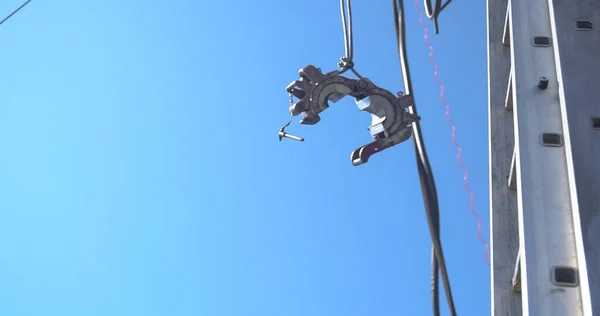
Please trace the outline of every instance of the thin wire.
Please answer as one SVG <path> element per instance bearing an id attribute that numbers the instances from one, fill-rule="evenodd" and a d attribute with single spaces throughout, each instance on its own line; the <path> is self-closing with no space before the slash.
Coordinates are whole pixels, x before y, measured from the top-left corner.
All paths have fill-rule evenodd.
<path id="1" fill-rule="evenodd" d="M 10 14 L 5 18 L 1 21 L 0 20 L 0 25 L 1 25 L 9 19 L 15 14 L 28 4 L 31 0 L 28 0 L 25 2 L 19 7 Z"/>
<path id="2" fill-rule="evenodd" d="M 435 316 L 439 315 L 438 299 L 437 264 L 441 273 L 442 281 L 449 310 L 452 316 L 457 315 L 454 303 L 440 237 L 439 206 L 435 182 L 427 154 L 419 122 L 412 123 L 413 133 L 413 137 L 418 171 L 428 224 L 432 241 L 432 246 L 435 257 L 436 264 L 432 264 L 432 283 L 433 305 Z M 393 0 L 395 27 L 400 62 L 405 90 L 405 94 L 410 94 L 412 90 L 412 82 L 408 65 L 408 59 L 405 38 L 404 4 L 402 0 Z M 416 102 L 408 109 L 412 114 L 417 114 Z"/>
<path id="3" fill-rule="evenodd" d="M 438 15 L 441 14 L 442 11 L 450 4 L 452 0 L 447 0 L 441 7 L 439 12 Z"/>
<path id="4" fill-rule="evenodd" d="M 456 127 L 450 119 L 450 114 L 451 108 L 449 104 L 445 99 L 445 87 L 442 83 L 439 77 L 439 66 L 433 57 L 434 51 L 433 45 L 429 41 L 429 31 L 424 22 L 424 14 L 419 5 L 419 0 L 414 0 L 415 8 L 419 11 L 421 28 L 424 30 L 424 40 L 429 49 L 429 58 L 431 63 L 434 67 L 434 77 L 436 82 L 440 89 L 440 99 L 445 109 L 445 118 L 447 123 L 451 128 L 452 132 L 451 137 L 453 144 L 457 150 L 457 162 L 463 173 L 463 184 L 470 197 L 470 209 L 472 213 L 476 218 L 477 222 L 477 234 L 479 239 L 484 246 L 484 259 L 487 264 L 490 265 L 489 254 L 489 245 L 482 235 L 481 231 L 482 227 L 482 220 L 476 211 L 474 206 L 475 200 L 475 195 L 468 185 L 468 181 L 469 173 L 467 168 L 463 164 L 461 159 L 462 155 L 462 147 L 457 143 L 456 136 Z"/>
<path id="5" fill-rule="evenodd" d="M 289 101 L 290 105 L 289 112 L 290 116 L 288 121 L 280 128 L 279 133 L 279 141 L 281 141 L 283 137 L 287 137 L 291 136 L 285 132 L 285 129 L 292 123 L 294 115 L 293 116 L 292 107 L 294 102 L 293 95 L 294 90 L 292 90 L 289 94 Z M 303 141 L 305 140 L 301 137 L 297 137 L 299 138 L 296 140 Z M 287 134 L 289 136 L 284 136 Z"/>
<path id="6" fill-rule="evenodd" d="M 286 130 L 284 129 L 286 128 L 290 125 L 293 120 L 293 115 L 292 111 L 289 111 L 290 117 L 288 121 L 279 129 L 282 131 Z"/>
<path id="7" fill-rule="evenodd" d="M 435 0 L 435 3 L 432 8 L 431 0 L 424 0 L 424 5 L 426 14 L 428 18 L 433 20 L 434 28 L 434 32 L 439 35 L 439 26 L 438 22 L 439 16 L 444 9 L 450 4 L 452 0 L 448 0 L 443 4 L 442 5 L 442 0 Z"/>

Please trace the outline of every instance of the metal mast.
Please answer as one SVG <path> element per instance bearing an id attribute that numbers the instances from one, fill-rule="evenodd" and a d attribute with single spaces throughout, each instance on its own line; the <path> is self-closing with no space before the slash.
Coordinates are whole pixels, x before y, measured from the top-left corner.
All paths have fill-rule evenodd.
<path id="1" fill-rule="evenodd" d="M 600 102 L 595 101 L 594 91 L 600 88 L 600 36 L 595 26 L 600 20 L 600 5 L 592 0 L 561 1 L 557 0 L 487 0 L 488 20 L 489 147 L 490 153 L 490 203 L 492 262 L 492 315 L 572 316 L 600 314 Z"/>

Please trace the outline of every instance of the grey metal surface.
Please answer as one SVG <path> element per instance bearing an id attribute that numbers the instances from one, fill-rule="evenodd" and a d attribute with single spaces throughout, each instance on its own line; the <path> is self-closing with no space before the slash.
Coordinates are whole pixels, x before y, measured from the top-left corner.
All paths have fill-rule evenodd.
<path id="1" fill-rule="evenodd" d="M 299 70 L 300 80 L 296 80 L 289 84 L 286 89 L 291 94 L 300 100 L 291 105 L 289 110 L 292 116 L 302 115 L 301 124 L 313 125 L 320 121 L 320 113 L 329 108 L 329 102 L 336 102 L 348 95 L 355 99 L 360 110 L 370 113 L 372 117 L 372 122 L 369 129 L 374 141 L 355 150 L 351 156 L 352 165 L 356 166 L 368 162 L 370 156 L 408 140 L 412 134 L 411 124 L 420 119 L 417 115 L 408 112 L 407 109 L 414 104 L 412 95 L 403 95 L 399 93 L 397 97 L 390 92 L 377 86 L 365 78 L 353 79 L 341 76 L 339 71 L 333 71 L 325 74 L 318 68 L 312 65 L 308 65 Z"/>
<path id="2" fill-rule="evenodd" d="M 549 0 L 550 13 L 554 18 L 552 29 L 555 42 L 556 63 L 560 85 L 560 95 L 565 141 L 570 169 L 571 193 L 573 197 L 573 219 L 576 224 L 577 250 L 580 269 L 581 290 L 585 315 L 600 314 L 600 131 L 596 131 L 591 125 L 591 118 L 600 115 L 600 103 L 596 102 L 600 81 L 600 7 L 599 1 L 585 0 L 565 1 Z M 592 22 L 593 30 L 577 30 L 577 20 Z"/>
<path id="3" fill-rule="evenodd" d="M 519 246 L 517 211 L 516 191 L 510 190 L 507 184 L 514 145 L 512 113 L 505 110 L 505 101 L 510 68 L 510 48 L 502 44 L 504 27 L 507 9 L 507 0 L 487 0 L 488 60 L 488 109 L 489 159 L 491 252 L 491 316 L 521 316 L 521 296 L 512 290 L 512 279 Z"/>
<path id="4" fill-rule="evenodd" d="M 522 314 L 536 316 L 578 316 L 583 314 L 579 287 L 559 286 L 552 282 L 551 273 L 554 266 L 577 267 L 577 260 L 565 146 L 542 146 L 540 139 L 542 133 L 562 133 L 563 128 L 558 89 L 554 51 L 552 47 L 537 47 L 533 45 L 533 38 L 537 36 L 550 37 L 553 46 L 548 0 L 511 0 L 510 30 L 512 67 L 513 75 L 513 107 L 515 131 L 519 224 L 522 302 Z M 543 90 L 538 88 L 539 78 L 543 76 L 549 79 L 548 89 Z"/>

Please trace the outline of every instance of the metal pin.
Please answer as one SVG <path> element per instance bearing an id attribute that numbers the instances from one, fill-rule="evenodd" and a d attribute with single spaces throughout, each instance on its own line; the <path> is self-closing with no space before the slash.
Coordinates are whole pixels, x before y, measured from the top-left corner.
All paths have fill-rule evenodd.
<path id="1" fill-rule="evenodd" d="M 303 142 L 304 140 L 304 138 L 289 134 L 283 131 L 279 131 L 278 136 L 279 134 L 279 141 L 281 141 L 283 137 L 288 138 L 298 141 Z"/>

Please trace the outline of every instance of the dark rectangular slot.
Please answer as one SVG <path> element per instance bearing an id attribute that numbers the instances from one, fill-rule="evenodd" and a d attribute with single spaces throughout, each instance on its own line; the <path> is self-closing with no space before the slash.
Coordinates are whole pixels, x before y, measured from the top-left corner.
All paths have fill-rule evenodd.
<path id="1" fill-rule="evenodd" d="M 552 272 L 552 281 L 555 285 L 562 286 L 566 286 L 573 287 L 578 286 L 579 283 L 577 269 L 570 267 L 553 267 Z"/>
<path id="2" fill-rule="evenodd" d="M 592 117 L 591 120 L 591 125 L 594 130 L 599 131 L 600 131 L 600 117 Z"/>
<path id="3" fill-rule="evenodd" d="M 593 30 L 594 26 L 592 22 L 591 21 L 583 20 L 579 20 L 575 22 L 575 28 L 576 30 L 585 31 L 589 31 Z"/>
<path id="4" fill-rule="evenodd" d="M 541 144 L 544 146 L 554 147 L 558 147 L 562 146 L 562 138 L 561 134 L 555 133 L 542 133 L 541 136 Z"/>
<path id="5" fill-rule="evenodd" d="M 539 36 L 535 36 L 537 37 L 533 37 L 532 41 L 532 45 L 534 46 L 541 47 L 548 47 L 551 45 L 551 41 L 549 37 Z"/>

